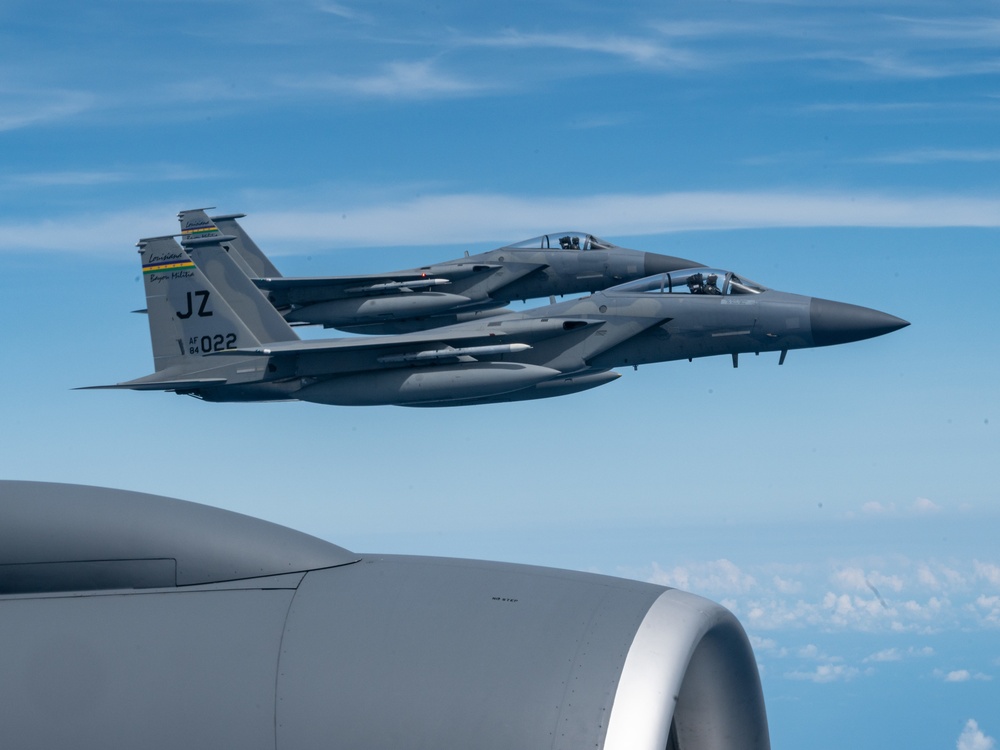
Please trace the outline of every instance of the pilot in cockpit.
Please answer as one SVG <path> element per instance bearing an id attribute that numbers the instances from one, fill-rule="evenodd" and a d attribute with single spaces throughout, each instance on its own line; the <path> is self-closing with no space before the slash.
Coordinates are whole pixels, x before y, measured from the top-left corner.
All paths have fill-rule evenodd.
<path id="1" fill-rule="evenodd" d="M 713 295 L 721 295 L 721 291 L 717 284 L 718 277 L 717 274 L 708 274 L 706 281 L 701 293 Z"/>

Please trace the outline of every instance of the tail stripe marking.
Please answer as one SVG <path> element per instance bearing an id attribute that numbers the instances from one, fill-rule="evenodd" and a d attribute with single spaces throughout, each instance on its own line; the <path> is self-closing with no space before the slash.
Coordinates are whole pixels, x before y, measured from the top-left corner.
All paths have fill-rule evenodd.
<path id="1" fill-rule="evenodd" d="M 182 229 L 181 233 L 183 238 L 187 238 L 197 236 L 210 236 L 214 233 L 218 233 L 218 228 L 214 225 L 209 225 L 207 226 Z"/>
<path id="2" fill-rule="evenodd" d="M 167 262 L 155 262 L 143 266 L 143 274 L 146 275 L 153 273 L 157 273 L 188 269 L 192 269 L 196 266 L 190 259 Z"/>

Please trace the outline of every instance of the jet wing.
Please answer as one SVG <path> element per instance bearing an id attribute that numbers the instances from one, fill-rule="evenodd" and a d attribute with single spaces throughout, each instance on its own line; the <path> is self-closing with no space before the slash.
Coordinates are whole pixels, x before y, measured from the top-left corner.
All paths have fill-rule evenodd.
<path id="1" fill-rule="evenodd" d="M 512 263 L 508 264 L 480 263 L 450 263 L 421 269 L 366 275 L 316 277 L 287 277 L 254 279 L 254 283 L 265 292 L 276 307 L 313 304 L 329 300 L 403 293 L 440 287 L 478 275 L 487 276 L 504 269 L 503 284 L 509 283 L 548 267 L 543 263 Z"/>
<path id="2" fill-rule="evenodd" d="M 473 273 L 471 266 L 466 273 L 460 274 L 453 271 L 443 274 L 432 273 L 419 270 L 366 275 L 315 277 L 290 277 L 254 279 L 254 283 L 265 292 L 277 307 L 315 303 L 328 300 L 407 292 L 446 285 L 459 276 Z M 492 265 L 480 270 L 492 270 Z"/>
<path id="3" fill-rule="evenodd" d="M 532 343 L 572 331 L 602 325 L 604 320 L 554 317 L 545 319 L 523 318 L 492 322 L 473 331 L 467 329 L 451 330 L 445 328 L 405 335 L 314 340 L 294 340 L 269 343 L 265 346 L 231 349 L 210 353 L 206 357 L 247 356 L 264 356 L 269 358 L 279 372 L 294 372 L 295 376 L 399 367 L 419 362 L 455 360 L 467 362 L 478 361 L 478 358 L 514 354 L 531 348 Z"/>

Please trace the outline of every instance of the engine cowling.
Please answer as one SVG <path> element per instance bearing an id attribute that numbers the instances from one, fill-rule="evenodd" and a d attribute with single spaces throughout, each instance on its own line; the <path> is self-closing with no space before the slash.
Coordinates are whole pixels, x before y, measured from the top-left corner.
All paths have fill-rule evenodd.
<path id="1" fill-rule="evenodd" d="M 5 707 L 0 747 L 232 747 L 294 750 L 319 747 L 382 748 L 602 748 L 606 750 L 697 750 L 770 747 L 755 660 L 741 626 L 729 611 L 701 597 L 656 585 L 597 575 L 512 564 L 409 556 L 359 555 L 306 535 L 218 509 L 131 492 L 39 483 L 0 482 L 0 669 L 0 700 Z"/>

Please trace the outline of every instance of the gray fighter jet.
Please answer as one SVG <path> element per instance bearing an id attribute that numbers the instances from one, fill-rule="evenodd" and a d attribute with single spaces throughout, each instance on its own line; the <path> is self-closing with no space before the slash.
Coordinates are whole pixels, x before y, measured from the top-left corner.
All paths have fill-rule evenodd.
<path id="1" fill-rule="evenodd" d="M 650 275 L 700 265 L 690 260 L 623 248 L 585 233 L 565 232 L 545 235 L 491 251 L 412 269 L 368 275 L 294 278 L 283 277 L 237 221 L 243 214 L 209 217 L 204 208 L 179 212 L 182 237 L 191 239 L 231 235 L 230 249 L 234 259 L 290 323 L 317 324 L 352 332 L 372 334 L 390 334 L 421 330 L 495 315 L 511 301 L 591 292 Z"/>
<path id="2" fill-rule="evenodd" d="M 452 406 L 545 398 L 572 393 L 602 385 L 620 377 L 614 368 L 728 354 L 736 367 L 739 353 L 780 352 L 780 365 L 788 350 L 844 343 L 881 335 L 909 325 L 905 320 L 872 309 L 772 290 L 731 272 L 702 268 L 659 274 L 580 298 L 527 311 L 410 334 L 302 341 L 232 259 L 227 236 L 187 241 L 187 252 L 170 236 L 139 241 L 156 372 L 148 376 L 102 388 L 173 391 L 212 401 L 258 401 L 293 399 L 336 405 Z"/>
<path id="3" fill-rule="evenodd" d="M 334 747 L 355 750 L 536 749 L 569 750 L 768 750 L 769 740 L 765 706 L 754 656 L 742 627 L 728 609 L 677 589 L 612 577 L 505 563 L 357 553 L 293 530 L 217 508 L 133 492 L 49 483 L 0 481 L 0 731 L 1 748 L 93 748 L 295 750 Z"/>

